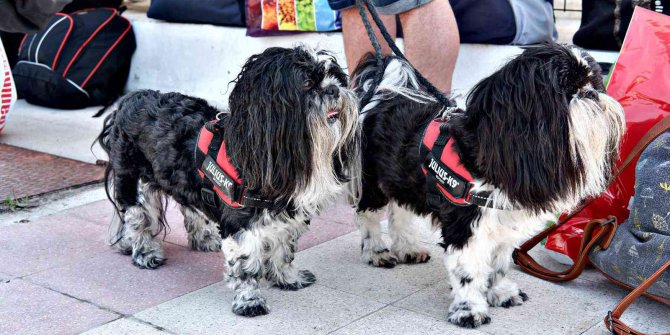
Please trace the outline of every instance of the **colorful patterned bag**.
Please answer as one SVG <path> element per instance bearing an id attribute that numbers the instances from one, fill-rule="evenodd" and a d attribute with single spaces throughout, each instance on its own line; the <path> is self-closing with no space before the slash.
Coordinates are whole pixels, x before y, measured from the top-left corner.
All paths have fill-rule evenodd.
<path id="1" fill-rule="evenodd" d="M 247 5 L 247 35 L 252 36 L 277 35 L 296 32 L 324 32 L 337 30 L 341 28 L 341 18 L 339 12 L 331 10 L 327 0 L 248 0 Z"/>
<path id="2" fill-rule="evenodd" d="M 0 134 L 4 128 L 10 108 L 16 99 L 16 91 L 12 77 L 9 63 L 2 42 L 0 40 Z"/>

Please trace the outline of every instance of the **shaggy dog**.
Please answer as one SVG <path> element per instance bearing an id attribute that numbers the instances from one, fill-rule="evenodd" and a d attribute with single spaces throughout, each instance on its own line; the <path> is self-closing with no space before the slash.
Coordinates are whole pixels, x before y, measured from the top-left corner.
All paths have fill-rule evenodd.
<path id="1" fill-rule="evenodd" d="M 236 79 L 229 101 L 229 112 L 223 113 L 210 106 L 203 100 L 176 93 L 163 94 L 148 90 L 131 93 L 117 101 L 114 113 L 107 117 L 99 141 L 109 156 L 106 180 L 107 192 L 117 211 L 111 227 L 111 241 L 120 251 L 131 255 L 134 264 L 142 268 L 157 268 L 166 260 L 160 241 L 156 238 L 164 228 L 166 200 L 168 196 L 180 205 L 191 247 L 207 251 L 223 250 L 226 262 L 225 279 L 234 290 L 233 313 L 251 317 L 268 313 L 268 307 L 259 290 L 259 281 L 264 278 L 282 289 L 295 290 L 311 285 L 316 279 L 310 271 L 296 269 L 292 264 L 299 236 L 307 230 L 310 218 L 332 202 L 346 185 L 351 163 L 358 160 L 359 143 L 357 97 L 348 88 L 347 77 L 334 58 L 325 51 L 314 51 L 304 47 L 290 48 L 271 48 L 249 59 Z M 206 122 L 216 118 L 223 132 L 223 149 L 244 185 L 247 200 L 250 193 L 263 201 L 264 206 L 248 206 L 232 207 L 217 198 L 215 208 L 208 208 L 203 198 L 207 187 L 197 172 L 200 167 L 195 154 L 199 134 Z"/>
<path id="2" fill-rule="evenodd" d="M 574 47 L 548 44 L 527 49 L 496 72 L 476 85 L 468 96 L 465 110 L 440 105 L 419 86 L 411 66 L 397 57 L 386 57 L 384 75 L 369 103 L 362 107 L 362 170 L 355 195 L 362 240 L 362 258 L 374 266 L 391 267 L 398 263 L 426 262 L 429 258 L 427 250 L 420 245 L 411 224 L 415 215 L 428 216 L 442 234 L 442 245 L 446 252 L 444 261 L 454 298 L 447 314 L 450 322 L 463 327 L 476 327 L 490 322 L 488 306 L 517 306 L 529 298 L 506 275 L 510 268 L 512 251 L 522 242 L 537 233 L 558 213 L 572 209 L 584 198 L 597 195 L 607 187 L 613 163 L 618 157 L 618 146 L 625 127 L 622 107 L 604 92 L 600 67 L 590 55 Z M 442 139 L 451 155 L 450 169 L 436 163 L 432 152 L 424 146 L 424 136 L 431 121 L 441 117 L 446 120 L 440 128 L 449 136 Z M 353 85 L 360 98 L 370 89 L 377 66 L 374 58 L 368 57 L 359 64 L 352 79 Z M 382 240 L 380 221 L 387 204 L 389 208 L 389 231 L 392 243 L 389 249 Z M 443 191 L 450 187 L 466 192 L 454 202 L 448 200 Z M 459 169 L 463 175 L 470 174 L 473 179 L 466 182 L 457 176 Z"/>

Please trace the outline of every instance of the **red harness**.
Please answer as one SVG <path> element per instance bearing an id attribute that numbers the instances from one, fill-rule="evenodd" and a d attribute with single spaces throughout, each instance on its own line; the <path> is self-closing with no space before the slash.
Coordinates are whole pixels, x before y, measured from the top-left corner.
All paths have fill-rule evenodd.
<path id="1" fill-rule="evenodd" d="M 222 202 L 229 207 L 238 209 L 248 207 L 268 208 L 274 203 L 249 194 L 249 190 L 245 186 L 236 169 L 233 165 L 227 153 L 225 141 L 223 141 L 223 125 L 225 117 L 220 120 L 210 121 L 203 126 L 199 134 L 195 151 L 195 158 L 197 166 L 197 174 L 202 183 L 201 195 L 204 202 L 215 215 L 220 214 L 218 202 Z"/>
<path id="2" fill-rule="evenodd" d="M 447 126 L 447 120 L 435 119 L 430 122 L 425 131 L 422 142 L 422 152 L 426 153 L 421 169 L 429 186 L 427 197 L 428 204 L 439 209 L 444 198 L 452 204 L 459 206 L 467 206 L 474 205 L 486 207 L 491 207 L 489 199 L 490 192 L 472 192 L 474 178 L 468 170 L 464 167 L 458 154 L 454 148 L 454 139 L 450 136 Z"/>

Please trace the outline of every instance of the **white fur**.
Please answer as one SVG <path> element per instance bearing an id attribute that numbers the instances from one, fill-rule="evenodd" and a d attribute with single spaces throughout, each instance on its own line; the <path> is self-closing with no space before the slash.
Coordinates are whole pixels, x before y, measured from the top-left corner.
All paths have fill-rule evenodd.
<path id="1" fill-rule="evenodd" d="M 221 237 L 217 225 L 208 219 L 205 214 L 194 208 L 192 208 L 181 206 L 180 208 L 184 218 L 184 225 L 188 235 L 189 244 L 193 250 L 208 251 L 217 251 L 221 250 Z"/>
<path id="2" fill-rule="evenodd" d="M 389 232 L 392 242 L 390 249 L 392 253 L 400 262 L 409 261 L 425 262 L 430 258 L 428 250 L 421 243 L 415 226 L 417 216 L 412 212 L 392 201 L 389 205 Z"/>
<path id="3" fill-rule="evenodd" d="M 423 91 L 417 79 L 413 69 L 408 63 L 399 59 L 392 59 L 385 68 L 382 80 L 377 87 L 373 96 L 369 103 L 362 109 L 361 113 L 363 114 L 378 105 L 379 101 L 393 98 L 398 95 L 403 96 L 411 100 L 419 102 L 424 102 L 435 101 L 435 98 Z M 373 79 L 371 79 L 361 84 L 363 89 L 366 93 L 371 88 Z M 366 74 L 362 71 L 361 76 Z"/>
<path id="4" fill-rule="evenodd" d="M 260 219 L 252 224 L 251 228 L 224 239 L 222 249 L 226 260 L 225 279 L 228 284 L 236 293 L 233 303 L 233 310 L 242 310 L 251 306 L 259 306 L 267 311 L 265 300 L 261 297 L 259 288 L 260 280 L 264 278 L 281 288 L 292 289 L 297 289 L 311 285 L 314 281 L 313 275 L 306 271 L 299 271 L 291 264 L 296 251 L 298 238 L 307 230 L 306 221 L 308 217 L 299 215 L 293 218 L 285 216 L 273 216 L 266 213 L 260 217 Z"/>

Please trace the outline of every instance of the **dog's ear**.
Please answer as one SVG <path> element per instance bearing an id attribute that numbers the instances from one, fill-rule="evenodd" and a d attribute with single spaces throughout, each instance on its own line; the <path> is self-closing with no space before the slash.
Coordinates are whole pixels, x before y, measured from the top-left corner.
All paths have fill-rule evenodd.
<path id="1" fill-rule="evenodd" d="M 311 172 L 312 153 L 307 117 L 311 102 L 304 93 L 305 79 L 303 66 L 309 66 L 310 56 L 302 49 L 268 48 L 263 53 L 250 57 L 237 78 L 229 99 L 230 116 L 225 135 L 229 155 L 240 172 L 246 186 L 257 191 L 260 195 L 279 200 L 290 197 L 296 188 L 302 187 L 306 182 L 304 176 L 309 176 Z"/>
<path id="2" fill-rule="evenodd" d="M 570 196 L 585 177 L 580 165 L 580 157 L 571 150 L 569 101 L 577 91 L 576 84 L 569 80 L 577 78 L 587 78 L 589 72 L 582 73 L 583 68 L 574 57 L 567 55 L 571 51 L 559 46 L 545 46 L 541 48 L 526 50 L 522 55 L 511 61 L 498 71 L 476 85 L 469 95 L 463 125 L 466 129 L 461 136 L 466 145 L 470 144 L 476 171 L 482 179 L 505 192 L 509 199 L 521 206 L 535 210 L 551 210 L 551 204 Z"/>

